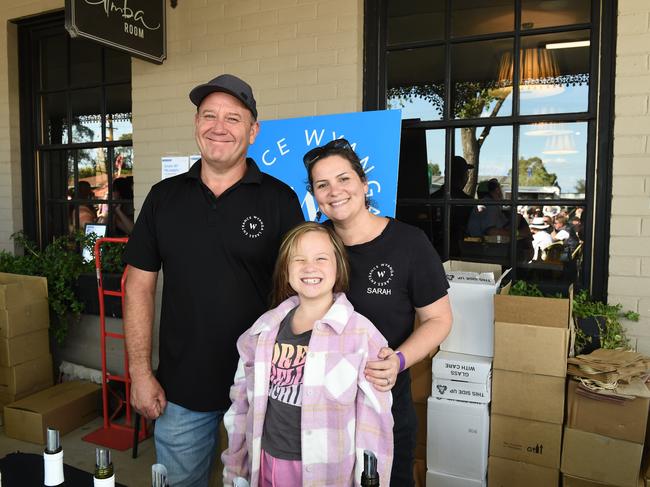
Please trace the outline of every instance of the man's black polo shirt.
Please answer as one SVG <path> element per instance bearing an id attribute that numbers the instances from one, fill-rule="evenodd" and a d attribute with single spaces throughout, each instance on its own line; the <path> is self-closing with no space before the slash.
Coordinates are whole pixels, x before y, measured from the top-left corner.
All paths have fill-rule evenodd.
<path id="1" fill-rule="evenodd" d="M 233 380 L 238 360 L 236 340 L 268 307 L 272 275 L 278 249 L 284 233 L 304 219 L 297 196 L 286 184 L 260 171 L 252 159 L 248 159 L 248 168 L 243 178 L 217 198 L 200 180 L 200 160 L 187 173 L 166 179 L 154 185 L 146 198 L 125 251 L 124 261 L 133 267 L 154 272 L 162 267 L 164 279 L 161 315 L 158 378 L 169 400 L 186 408 L 197 411 L 226 410 L 230 404 L 228 393 Z"/>

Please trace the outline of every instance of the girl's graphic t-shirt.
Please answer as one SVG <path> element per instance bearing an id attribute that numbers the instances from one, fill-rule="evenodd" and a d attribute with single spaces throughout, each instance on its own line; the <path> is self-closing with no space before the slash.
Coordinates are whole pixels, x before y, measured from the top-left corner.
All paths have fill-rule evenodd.
<path id="1" fill-rule="evenodd" d="M 273 457 L 286 460 L 301 460 L 301 419 L 302 389 L 304 368 L 311 336 L 311 330 L 300 334 L 293 334 L 291 324 L 296 308 L 289 312 L 280 325 L 274 348 L 271 366 L 269 394 L 261 445 L 263 449 Z"/>

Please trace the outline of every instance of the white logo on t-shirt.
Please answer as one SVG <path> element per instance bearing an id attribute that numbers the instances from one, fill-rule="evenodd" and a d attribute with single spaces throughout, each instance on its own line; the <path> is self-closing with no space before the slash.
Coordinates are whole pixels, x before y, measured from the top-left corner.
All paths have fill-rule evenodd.
<path id="1" fill-rule="evenodd" d="M 264 224 L 262 220 L 258 216 L 252 215 L 245 218 L 242 222 L 241 228 L 243 233 L 248 237 L 253 239 L 260 237 L 264 229 Z"/>
<path id="2" fill-rule="evenodd" d="M 371 283 L 376 286 L 386 286 L 390 282 L 394 275 L 394 269 L 389 264 L 385 263 L 380 264 L 376 265 L 371 269 L 369 273 L 368 278 Z"/>

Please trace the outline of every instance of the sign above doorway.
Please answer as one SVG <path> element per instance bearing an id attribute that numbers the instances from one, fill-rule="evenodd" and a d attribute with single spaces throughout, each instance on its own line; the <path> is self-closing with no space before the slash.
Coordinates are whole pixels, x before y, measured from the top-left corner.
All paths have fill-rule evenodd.
<path id="1" fill-rule="evenodd" d="M 71 37 L 82 37 L 157 64 L 162 64 L 166 56 L 165 0 L 66 0 L 65 15 L 65 26 Z"/>

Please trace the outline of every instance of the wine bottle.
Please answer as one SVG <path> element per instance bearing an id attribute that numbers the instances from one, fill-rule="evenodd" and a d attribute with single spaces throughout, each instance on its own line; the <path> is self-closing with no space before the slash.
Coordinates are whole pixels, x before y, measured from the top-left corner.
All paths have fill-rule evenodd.
<path id="1" fill-rule="evenodd" d="M 95 487 L 115 487 L 115 481 L 114 468 L 111 459 L 110 449 L 100 447 L 96 449 L 96 465 L 93 479 Z"/>
<path id="2" fill-rule="evenodd" d="M 373 452 L 369 450 L 364 450 L 364 469 L 362 473 L 360 487 L 376 487 L 380 486 L 380 481 L 379 476 L 377 470 L 377 459 Z"/>
<path id="3" fill-rule="evenodd" d="M 57 487 L 64 486 L 63 457 L 63 451 L 60 442 L 59 430 L 47 427 L 46 447 L 43 454 L 44 462 L 44 486 L 51 487 Z"/>

